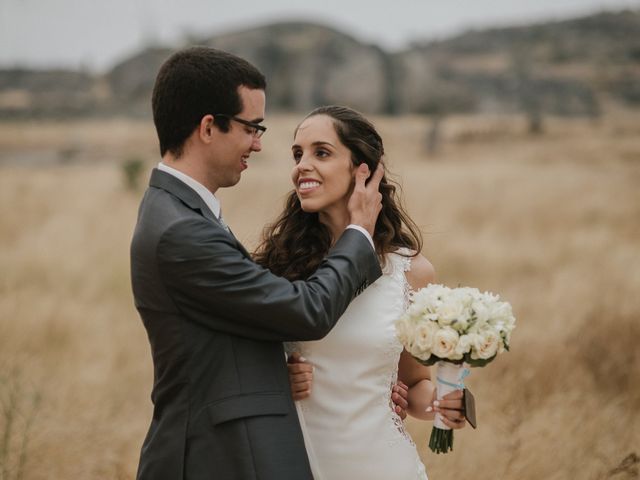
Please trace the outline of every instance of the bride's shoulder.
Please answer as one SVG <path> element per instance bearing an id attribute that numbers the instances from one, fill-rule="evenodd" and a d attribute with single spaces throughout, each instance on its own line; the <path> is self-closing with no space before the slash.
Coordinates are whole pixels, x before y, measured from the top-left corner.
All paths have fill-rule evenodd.
<path id="1" fill-rule="evenodd" d="M 405 273 L 407 281 L 412 289 L 418 289 L 435 282 L 435 269 L 429 260 L 421 254 L 418 254 L 410 258 L 410 268 Z"/>

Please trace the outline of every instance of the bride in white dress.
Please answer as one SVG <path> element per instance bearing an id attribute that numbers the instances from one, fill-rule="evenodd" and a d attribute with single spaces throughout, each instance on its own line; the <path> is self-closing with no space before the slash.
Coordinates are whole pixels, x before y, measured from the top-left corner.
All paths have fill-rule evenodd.
<path id="1" fill-rule="evenodd" d="M 332 331 L 322 340 L 289 344 L 286 349 L 297 359 L 302 356 L 306 363 L 293 363 L 290 368 L 292 385 L 311 466 L 315 480 L 423 480 L 427 478 L 425 469 L 392 401 L 392 388 L 406 397 L 408 414 L 423 420 L 432 420 L 435 412 L 440 412 L 450 428 L 462 428 L 465 422 L 462 410 L 462 394 L 458 390 L 435 402 L 435 387 L 430 378 L 430 370 L 417 362 L 405 351 L 395 335 L 394 323 L 407 306 L 409 291 L 434 282 L 434 269 L 420 253 L 421 239 L 418 230 L 402 209 L 396 197 L 395 186 L 384 177 L 380 185 L 383 207 L 372 239 L 383 266 L 383 276 L 356 297 Z M 384 153 L 382 140 L 371 123 L 358 113 L 346 107 L 328 106 L 312 111 L 296 129 L 292 151 L 295 165 L 291 174 L 295 189 L 289 197 L 284 211 L 276 222 L 265 230 L 264 239 L 256 255 L 258 261 L 276 273 L 291 279 L 305 278 L 312 273 L 348 223 L 347 203 L 354 184 L 354 174 L 359 164 L 364 163 L 374 172 Z M 313 367 L 313 386 L 310 372 Z"/>

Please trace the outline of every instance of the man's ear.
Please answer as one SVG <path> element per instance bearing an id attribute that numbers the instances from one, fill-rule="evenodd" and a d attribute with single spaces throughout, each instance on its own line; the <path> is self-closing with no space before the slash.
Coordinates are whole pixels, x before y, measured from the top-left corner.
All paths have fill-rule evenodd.
<path id="1" fill-rule="evenodd" d="M 208 114 L 203 116 L 200 122 L 198 129 L 199 136 L 202 141 L 208 144 L 212 139 L 215 132 L 213 130 L 217 128 L 214 123 L 214 118 L 212 114 Z"/>

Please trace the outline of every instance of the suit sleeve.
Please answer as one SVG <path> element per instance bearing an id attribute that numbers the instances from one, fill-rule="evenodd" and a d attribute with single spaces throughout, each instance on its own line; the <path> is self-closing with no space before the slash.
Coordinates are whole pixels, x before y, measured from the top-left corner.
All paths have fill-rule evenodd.
<path id="1" fill-rule="evenodd" d="M 162 236 L 156 251 L 162 281 L 178 307 L 188 319 L 218 331 L 259 340 L 285 341 L 319 339 L 326 335 L 335 324 L 357 292 L 374 282 L 381 274 L 377 257 L 364 235 L 354 230 L 346 230 L 313 276 L 306 281 L 289 281 L 272 273 L 249 259 L 238 250 L 233 239 L 204 219 L 189 218 L 180 220 L 169 227 Z"/>

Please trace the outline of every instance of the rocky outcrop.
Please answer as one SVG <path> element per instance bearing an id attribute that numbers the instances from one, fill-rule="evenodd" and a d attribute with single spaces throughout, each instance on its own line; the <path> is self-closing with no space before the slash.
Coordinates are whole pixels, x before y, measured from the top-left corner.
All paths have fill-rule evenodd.
<path id="1" fill-rule="evenodd" d="M 129 58 L 113 67 L 105 77 L 111 93 L 110 98 L 110 103 L 117 108 L 131 114 L 143 114 L 151 112 L 150 97 L 157 72 L 164 61 L 173 51 L 167 48 L 149 48 Z"/>
<path id="2" fill-rule="evenodd" d="M 603 13 L 576 19 L 519 27 L 471 31 L 447 40 L 417 44 L 396 55 L 396 63 L 402 67 L 402 111 L 415 104 L 420 111 L 518 111 L 534 105 L 542 111 L 563 115 L 598 115 L 600 100 L 614 100 L 632 107 L 639 106 L 640 62 L 640 11 L 628 11 Z"/>
<path id="3" fill-rule="evenodd" d="M 377 47 L 364 44 L 345 34 L 323 26 L 308 23 L 286 22 L 205 39 L 204 44 L 231 52 L 249 60 L 264 72 L 268 80 L 268 101 L 271 108 L 283 110 L 306 111 L 323 104 L 348 104 L 357 109 L 369 112 L 384 112 L 387 108 L 387 98 L 390 86 L 385 74 L 387 54 Z"/>
<path id="4" fill-rule="evenodd" d="M 604 13 L 571 20 L 519 27 L 471 31 L 443 41 L 415 44 L 403 51 L 391 54 L 374 45 L 369 45 L 335 29 L 307 22 L 284 22 L 198 39 L 193 42 L 233 52 L 256 64 L 268 77 L 268 109 L 304 112 L 323 104 L 346 104 L 367 113 L 402 113 L 409 112 L 443 114 L 454 112 L 542 112 L 563 115 L 598 115 L 602 100 L 613 100 L 632 107 L 640 106 L 640 10 Z M 86 73 L 55 71 L 0 70 L 0 117 L 46 115 L 128 114 L 149 115 L 151 91 L 158 68 L 173 48 L 148 48 L 117 64 L 104 76 L 92 77 Z"/>

